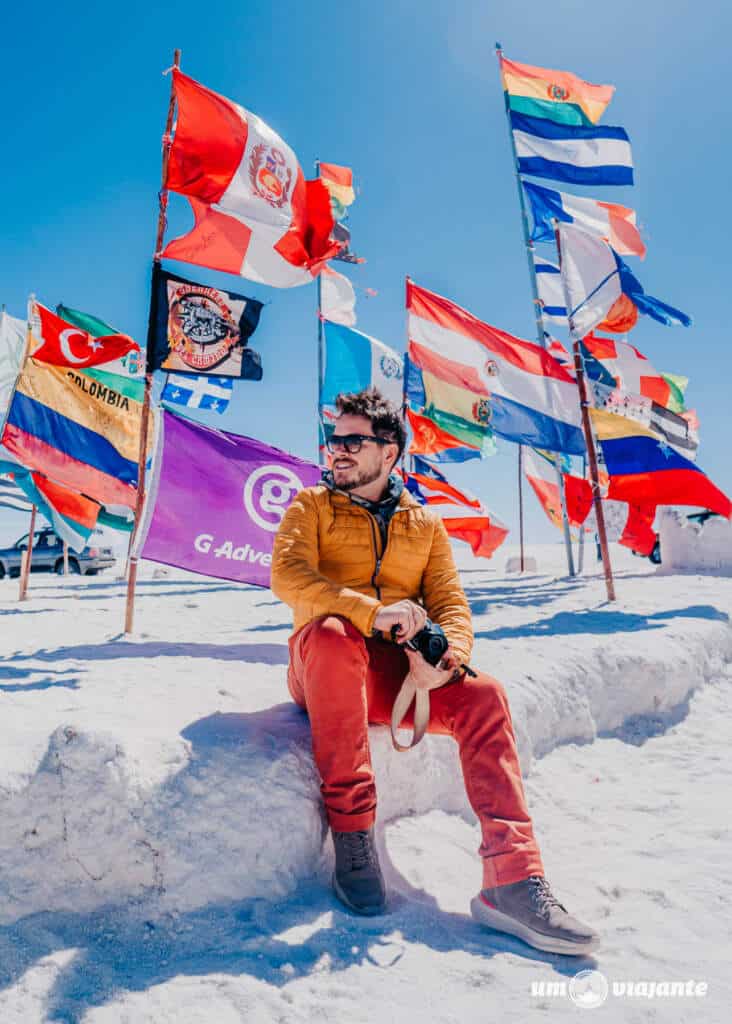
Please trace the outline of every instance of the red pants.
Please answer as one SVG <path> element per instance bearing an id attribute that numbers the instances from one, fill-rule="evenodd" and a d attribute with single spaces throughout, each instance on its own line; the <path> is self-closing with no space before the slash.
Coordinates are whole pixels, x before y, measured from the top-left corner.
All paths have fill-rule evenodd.
<path id="1" fill-rule="evenodd" d="M 313 620 L 291 637 L 288 687 L 294 700 L 307 711 L 310 720 L 314 758 L 322 780 L 321 789 L 330 826 L 339 832 L 368 829 L 374 823 L 377 799 L 369 748 L 368 723 L 389 725 L 393 702 L 407 673 L 408 661 L 398 646 L 379 639 L 366 639 L 349 621 L 336 615 Z M 431 710 L 428 732 L 452 735 L 457 740 L 467 796 L 480 822 L 483 839 L 478 851 L 483 860 L 483 888 L 512 883 L 534 874 L 543 874 L 542 861 L 525 801 L 515 739 L 506 694 L 500 683 L 481 673 L 475 679 L 468 676 L 430 692 Z M 413 725 L 412 708 L 403 721 L 404 727 Z"/>

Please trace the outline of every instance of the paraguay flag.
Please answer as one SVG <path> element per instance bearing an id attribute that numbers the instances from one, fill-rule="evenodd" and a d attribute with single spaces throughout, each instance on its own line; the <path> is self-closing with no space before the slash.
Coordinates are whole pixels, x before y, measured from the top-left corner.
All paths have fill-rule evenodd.
<path id="1" fill-rule="evenodd" d="M 562 124 L 512 111 L 510 115 L 518 163 L 519 173 L 582 185 L 633 185 L 633 161 L 628 135 L 622 127 L 595 125 L 588 127 Z"/>
<path id="2" fill-rule="evenodd" d="M 407 297 L 410 358 L 422 369 L 426 390 L 432 386 L 438 406 L 466 418 L 472 417 L 506 440 L 570 454 L 584 454 L 585 446 L 576 384 L 571 375 L 546 351 L 537 345 L 514 337 L 481 321 L 457 305 L 408 281 Z"/>

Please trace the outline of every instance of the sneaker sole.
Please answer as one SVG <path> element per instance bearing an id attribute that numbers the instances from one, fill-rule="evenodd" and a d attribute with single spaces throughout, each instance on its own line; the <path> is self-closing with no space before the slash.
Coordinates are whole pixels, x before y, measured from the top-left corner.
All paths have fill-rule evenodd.
<path id="1" fill-rule="evenodd" d="M 470 907 L 472 916 L 477 922 L 497 931 L 513 935 L 535 948 L 547 952 L 578 956 L 583 956 L 597 949 L 600 945 L 600 937 L 596 936 L 584 942 L 577 942 L 547 935 L 536 931 L 509 916 L 487 906 L 479 897 L 472 898 Z"/>
<path id="2" fill-rule="evenodd" d="M 332 884 L 335 892 L 341 902 L 355 913 L 364 916 L 373 916 L 381 914 L 385 912 L 387 906 L 386 901 L 378 906 L 365 908 L 357 906 L 350 901 L 345 893 L 340 886 L 334 873 L 332 880 Z"/>

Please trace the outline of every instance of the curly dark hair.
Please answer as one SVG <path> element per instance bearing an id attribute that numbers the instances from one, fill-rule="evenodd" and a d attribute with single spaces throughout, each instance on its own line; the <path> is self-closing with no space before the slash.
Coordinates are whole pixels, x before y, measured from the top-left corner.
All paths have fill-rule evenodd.
<path id="1" fill-rule="evenodd" d="M 371 387 L 355 393 L 341 393 L 336 398 L 336 408 L 339 415 L 344 414 L 360 416 L 369 419 L 375 435 L 394 442 L 398 445 L 398 455 L 396 461 L 401 457 L 406 443 L 406 432 L 401 412 L 392 402 L 385 398 L 377 388 Z"/>

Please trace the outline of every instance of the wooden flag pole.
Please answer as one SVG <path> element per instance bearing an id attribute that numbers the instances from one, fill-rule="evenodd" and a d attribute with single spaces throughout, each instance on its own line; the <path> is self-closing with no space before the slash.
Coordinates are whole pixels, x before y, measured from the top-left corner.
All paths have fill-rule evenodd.
<path id="1" fill-rule="evenodd" d="M 533 256 L 534 246 L 530 237 L 528 217 L 522 184 L 518 169 L 518 161 L 511 123 L 508 98 L 504 90 L 504 103 L 520 207 L 523 233 L 532 292 L 537 341 L 541 348 L 548 349 L 544 327 L 542 307 L 538 291 L 538 284 Z M 571 536 L 560 456 L 555 453 L 554 462 L 561 504 L 563 531 L 569 576 L 574 578 L 575 574 Z M 500 43 L 496 43 L 495 48 L 500 72 L 503 51 Z"/>
<path id="2" fill-rule="evenodd" d="M 560 272 L 571 337 L 573 342 L 573 349 L 575 373 L 579 395 L 583 429 L 589 464 L 592 492 L 605 578 L 608 601 L 612 602 L 616 600 L 613 575 L 610 560 L 604 516 L 595 443 L 589 412 L 589 402 L 583 358 L 578 337 L 573 322 L 573 315 L 577 310 L 573 308 L 571 299 L 568 291 L 564 273 Z M 554 220 L 554 227 L 560 260 L 560 271 L 562 271 L 563 256 L 558 222 Z"/>
<path id="3" fill-rule="evenodd" d="M 33 503 L 31 510 L 28 545 L 22 556 L 21 570 L 18 601 L 26 601 L 27 595 L 28 579 L 31 567 L 34 534 L 36 517 L 36 507 Z"/>
<path id="4" fill-rule="evenodd" d="M 616 600 L 613 576 L 609 553 L 602 501 L 595 443 L 589 413 L 589 405 L 583 360 L 578 340 L 574 339 L 573 347 L 576 378 L 579 391 L 583 428 L 588 455 L 593 499 L 605 577 L 608 601 L 612 602 Z"/>
<path id="5" fill-rule="evenodd" d="M 135 518 L 131 543 L 128 575 L 124 633 L 128 634 L 132 632 L 134 620 L 134 605 L 138 558 L 134 546 L 141 523 L 145 491 L 146 466 L 153 377 L 151 345 L 151 330 L 147 339 L 145 385 L 141 416 L 140 435 L 140 444 L 138 458 L 138 480 L 135 509 Z M 166 215 L 168 196 L 166 185 L 168 162 L 172 141 L 171 134 L 175 109 L 174 81 L 171 79 L 171 90 L 165 132 L 163 136 L 161 188 L 159 194 L 159 206 L 156 241 L 153 262 L 154 266 L 160 263 L 166 224 Z M 173 68 L 179 68 L 181 52 L 178 48 L 174 51 Z M 151 293 L 150 318 L 152 322 L 153 301 L 154 297 Z"/>
<path id="6" fill-rule="evenodd" d="M 65 540 L 63 543 L 63 575 L 68 577 L 69 571 L 69 563 L 68 548 L 68 544 Z"/>

